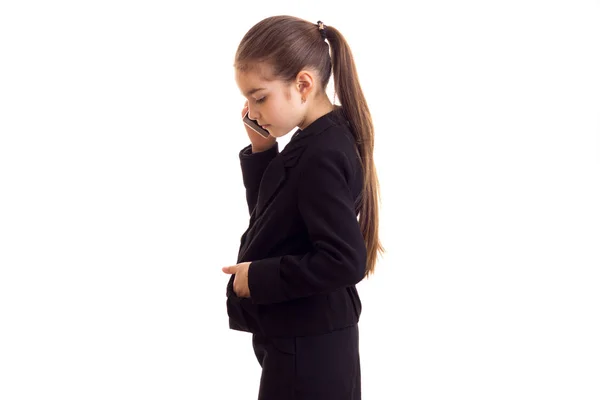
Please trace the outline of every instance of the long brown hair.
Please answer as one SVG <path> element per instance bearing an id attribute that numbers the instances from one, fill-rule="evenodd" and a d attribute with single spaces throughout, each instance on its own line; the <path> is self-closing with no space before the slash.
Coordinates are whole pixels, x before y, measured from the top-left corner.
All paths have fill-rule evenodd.
<path id="1" fill-rule="evenodd" d="M 373 158 L 374 140 L 374 129 L 371 115 L 360 85 L 354 60 L 349 45 L 341 33 L 331 26 L 326 26 L 324 32 L 329 45 L 325 41 L 317 24 L 292 16 L 273 16 L 262 20 L 252 27 L 242 39 L 235 55 L 234 68 L 245 71 L 251 69 L 259 63 L 265 63 L 271 67 L 274 78 L 291 83 L 302 69 L 309 68 L 316 70 L 320 80 L 320 88 L 324 93 L 333 71 L 335 93 L 338 97 L 345 116 L 349 122 L 359 153 L 364 174 L 363 190 L 359 210 L 359 225 L 365 241 L 367 253 L 366 277 L 374 273 L 378 253 L 385 251 L 379 239 L 379 183 Z"/>

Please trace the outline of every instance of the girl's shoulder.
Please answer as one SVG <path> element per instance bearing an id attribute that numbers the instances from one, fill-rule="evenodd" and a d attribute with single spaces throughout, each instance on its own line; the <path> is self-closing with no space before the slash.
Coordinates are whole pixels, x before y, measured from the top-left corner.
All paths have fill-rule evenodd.
<path id="1" fill-rule="evenodd" d="M 317 174 L 322 167 L 339 169 L 346 176 L 350 176 L 356 173 L 360 166 L 360 160 L 353 137 L 349 129 L 345 126 L 340 124 L 331 126 L 315 137 L 305 148 L 299 162 L 299 169 L 306 171 L 312 171 Z"/>

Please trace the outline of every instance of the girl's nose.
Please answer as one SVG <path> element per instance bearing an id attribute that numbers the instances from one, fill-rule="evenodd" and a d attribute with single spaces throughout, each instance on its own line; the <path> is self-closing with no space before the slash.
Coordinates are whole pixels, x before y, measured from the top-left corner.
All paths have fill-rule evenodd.
<path id="1" fill-rule="evenodd" d="M 249 104 L 248 108 L 249 112 L 248 115 L 250 119 L 254 120 L 258 120 L 259 115 L 257 114 L 253 108 L 252 106 L 251 108 Z"/>

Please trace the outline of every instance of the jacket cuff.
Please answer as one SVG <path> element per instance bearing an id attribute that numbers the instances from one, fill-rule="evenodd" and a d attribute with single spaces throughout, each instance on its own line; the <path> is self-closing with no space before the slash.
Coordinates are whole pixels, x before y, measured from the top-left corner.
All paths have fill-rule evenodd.
<path id="1" fill-rule="evenodd" d="M 239 152 L 240 160 L 244 161 L 245 160 L 259 160 L 263 158 L 267 158 L 272 157 L 278 153 L 278 142 L 275 142 L 273 146 L 267 150 L 255 153 L 252 153 L 252 146 L 251 144 L 245 147 Z"/>
<path id="2" fill-rule="evenodd" d="M 254 304 L 265 304 L 285 301 L 286 297 L 281 288 L 280 267 L 282 257 L 274 257 L 251 262 L 248 271 L 248 282 L 250 293 L 250 298 Z"/>
<path id="3" fill-rule="evenodd" d="M 243 175 L 243 182 L 245 187 L 248 188 L 258 187 L 259 183 L 262 178 L 262 173 L 279 152 L 278 143 L 277 141 L 273 146 L 267 150 L 260 152 L 252 153 L 252 145 L 249 145 L 243 148 L 239 153 L 239 157 Z"/>

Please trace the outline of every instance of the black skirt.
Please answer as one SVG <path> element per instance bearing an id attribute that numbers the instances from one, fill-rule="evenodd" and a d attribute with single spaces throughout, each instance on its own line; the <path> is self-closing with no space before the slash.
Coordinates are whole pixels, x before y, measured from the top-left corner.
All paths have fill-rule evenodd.
<path id="1" fill-rule="evenodd" d="M 269 337 L 259 334 L 252 334 L 252 342 L 255 354 L 262 369 L 258 400 L 361 400 L 361 377 L 359 347 L 359 333 L 357 324 L 346 328 L 319 335 L 291 337 Z"/>

